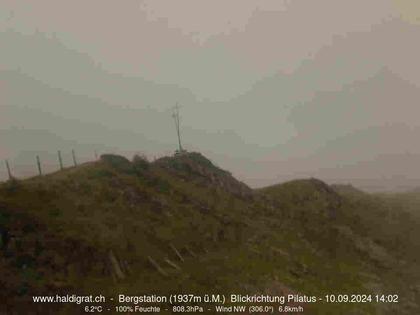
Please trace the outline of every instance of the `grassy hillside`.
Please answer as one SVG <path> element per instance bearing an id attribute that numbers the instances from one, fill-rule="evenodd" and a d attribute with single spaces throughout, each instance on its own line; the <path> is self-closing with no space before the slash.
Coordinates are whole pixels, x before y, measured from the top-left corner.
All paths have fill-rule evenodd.
<path id="1" fill-rule="evenodd" d="M 292 292 L 306 295 L 382 293 L 400 295 L 399 304 L 369 303 L 304 304 L 305 314 L 420 314 L 419 288 L 419 219 L 393 199 L 370 195 L 342 186 L 331 187 L 316 179 L 300 180 L 253 191 L 197 152 L 159 159 L 151 164 L 138 156 L 131 161 L 115 155 L 103 155 L 100 161 L 86 164 L 48 175 L 21 181 L 14 180 L 0 185 L 0 287 L 0 303 L 5 314 L 84 314 L 81 306 L 52 304 L 32 304 L 32 295 L 79 294 L 100 294 L 115 298 L 118 293 L 131 295 L 185 293 L 208 294 L 263 294 L 280 295 Z"/>

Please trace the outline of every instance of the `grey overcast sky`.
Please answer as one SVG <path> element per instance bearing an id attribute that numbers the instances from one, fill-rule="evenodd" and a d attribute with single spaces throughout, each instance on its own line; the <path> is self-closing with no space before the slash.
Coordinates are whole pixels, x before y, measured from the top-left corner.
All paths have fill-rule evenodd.
<path id="1" fill-rule="evenodd" d="M 181 105 L 183 141 L 186 149 L 199 151 L 254 188 L 296 178 L 315 176 L 332 183 L 350 183 L 368 190 L 405 189 L 420 186 L 420 93 L 420 0 L 292 0 L 216 1 L 182 0 L 70 1 L 44 0 L 32 1 L 0 0 L 0 158 L 9 160 L 16 176 L 35 175 L 35 155 L 40 155 L 47 170 L 57 169 L 56 150 L 64 151 L 66 164 L 70 163 L 69 151 L 74 147 L 81 161 L 93 159 L 93 151 L 120 153 L 129 156 L 139 151 L 150 157 L 171 154 L 177 146 L 169 109 L 178 101 Z M 0 179 L 5 179 L 7 174 L 3 165 L 0 169 Z"/>

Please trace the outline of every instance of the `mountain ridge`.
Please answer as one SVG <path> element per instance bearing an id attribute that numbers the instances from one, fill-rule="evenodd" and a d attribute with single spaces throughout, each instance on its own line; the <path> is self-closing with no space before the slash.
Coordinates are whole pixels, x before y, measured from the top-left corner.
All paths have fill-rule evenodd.
<path id="1" fill-rule="evenodd" d="M 188 292 L 207 295 L 211 291 L 226 294 L 253 294 L 264 291 L 274 295 L 286 292 L 320 296 L 337 292 L 368 294 L 398 292 L 401 296 L 401 303 L 397 305 L 369 304 L 301 304 L 307 314 L 348 314 L 352 312 L 367 314 L 393 314 L 397 308 L 400 314 L 412 314 L 419 308 L 415 272 L 419 271 L 415 262 L 418 257 L 415 250 L 416 222 L 390 207 L 385 217 L 381 208 L 384 204 L 380 197 L 357 192 L 357 198 L 340 192 L 317 179 L 298 180 L 257 190 L 251 189 L 198 153 L 186 153 L 149 162 L 138 155 L 131 160 L 113 154 L 103 155 L 100 160 L 25 180 L 13 180 L 0 185 L 0 229 L 2 233 L 0 270 L 3 276 L 0 280 L 3 289 L 0 298 L 9 315 L 30 310 L 35 314 L 75 314 L 82 310 L 73 305 L 35 304 L 30 302 L 30 295 L 50 295 L 72 293 L 114 295 L 120 292 L 126 294 L 166 294 Z M 380 228 L 369 226 L 372 220 L 393 230 L 384 234 Z M 366 219 L 360 214 L 372 209 Z M 403 239 L 407 226 L 411 232 Z"/>

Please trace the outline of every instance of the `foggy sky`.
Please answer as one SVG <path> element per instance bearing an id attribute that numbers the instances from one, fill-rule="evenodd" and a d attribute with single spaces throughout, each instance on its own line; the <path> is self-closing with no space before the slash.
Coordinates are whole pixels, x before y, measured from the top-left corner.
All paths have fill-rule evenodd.
<path id="1" fill-rule="evenodd" d="M 412 0 L 339 1 L 335 0 L 251 1 L 34 1 L 1 0 L 0 5 L 0 158 L 10 160 L 15 175 L 28 176 L 36 173 L 34 158 L 38 153 L 48 170 L 57 169 L 56 150 L 65 151 L 65 162 L 70 163 L 69 151 L 74 147 L 81 161 L 93 159 L 93 151 L 120 153 L 129 156 L 139 151 L 152 158 L 173 152 L 177 144 L 169 109 L 177 102 L 181 104 L 183 143 L 188 150 L 198 150 L 251 186 L 258 187 L 296 178 L 315 176 L 330 182 L 349 182 L 359 187 L 372 190 L 404 189 L 420 185 L 420 168 L 416 167 L 420 157 L 420 62 L 420 2 Z M 0 179 L 7 178 L 2 164 Z"/>

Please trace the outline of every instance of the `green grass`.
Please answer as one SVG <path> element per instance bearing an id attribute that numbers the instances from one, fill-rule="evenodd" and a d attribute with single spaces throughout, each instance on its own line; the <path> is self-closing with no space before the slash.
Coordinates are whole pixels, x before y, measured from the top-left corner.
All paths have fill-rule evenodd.
<path id="1" fill-rule="evenodd" d="M 258 292 L 277 294 L 280 286 L 301 294 L 322 296 L 326 294 L 343 293 L 353 294 L 383 292 L 400 293 L 405 307 L 402 314 L 414 314 L 419 311 L 419 302 L 411 289 L 418 281 L 418 221 L 414 220 L 413 206 L 406 212 L 405 203 L 381 196 L 373 196 L 345 187 L 330 187 L 317 179 L 300 180 L 253 191 L 198 153 L 160 159 L 151 164 L 141 157 L 130 160 L 113 155 L 104 155 L 99 162 L 85 164 L 48 175 L 21 181 L 8 182 L 0 185 L 0 228 L 15 237 L 6 245 L 1 243 L 0 280 L 0 299 L 7 309 L 45 312 L 46 306 L 23 303 L 32 295 L 66 293 L 115 295 L 121 293 L 137 295 L 144 294 L 196 293 L 201 294 L 221 293 L 254 294 Z M 318 303 L 306 307 L 312 314 L 394 314 L 391 308 L 368 304 L 349 304 L 329 305 Z M 126 278 L 119 280 L 111 263 L 110 251 L 117 259 Z M 51 313 L 74 314 L 74 308 L 53 309 L 51 305 Z M 165 277 L 149 261 L 149 256 L 165 270 Z M 175 246 L 185 260 L 181 262 L 170 246 Z M 166 258 L 180 267 L 179 271 L 168 264 Z"/>

